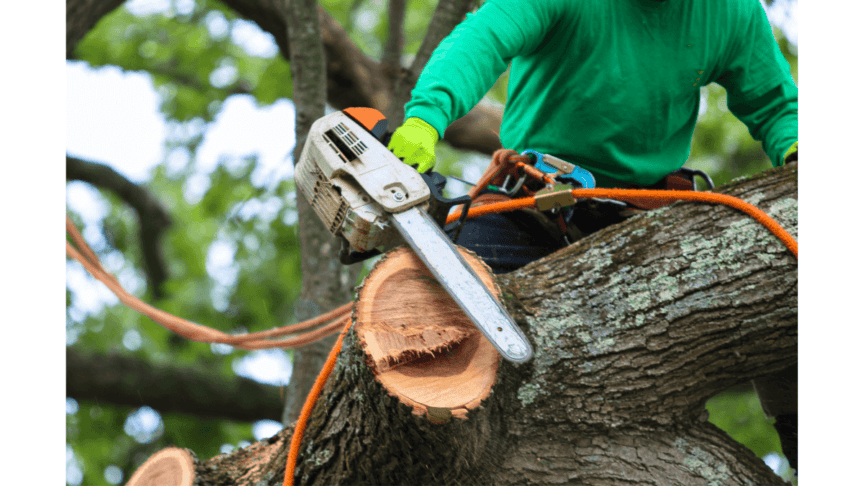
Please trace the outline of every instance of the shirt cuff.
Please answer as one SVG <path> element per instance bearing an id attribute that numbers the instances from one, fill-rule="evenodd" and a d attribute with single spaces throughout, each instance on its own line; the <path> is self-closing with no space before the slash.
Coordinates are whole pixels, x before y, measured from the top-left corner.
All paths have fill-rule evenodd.
<path id="1" fill-rule="evenodd" d="M 790 147 L 784 154 L 783 159 L 784 163 L 792 161 L 797 161 L 798 157 L 797 158 L 798 146 L 798 141 L 795 141 Z"/>

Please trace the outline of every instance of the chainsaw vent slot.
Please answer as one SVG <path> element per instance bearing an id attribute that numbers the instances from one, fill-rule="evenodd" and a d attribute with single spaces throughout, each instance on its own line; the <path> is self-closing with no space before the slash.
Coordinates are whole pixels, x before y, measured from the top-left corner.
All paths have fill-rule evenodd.
<path id="1" fill-rule="evenodd" d="M 310 203 L 316 213 L 332 234 L 336 235 L 345 218 L 349 208 L 347 202 L 342 198 L 339 189 L 328 181 L 320 170 L 316 170 L 312 172 L 316 177 L 312 199 Z"/>
<path id="2" fill-rule="evenodd" d="M 352 151 L 338 138 L 332 130 L 329 130 L 324 133 L 324 139 L 337 155 L 346 163 L 352 160 L 356 159 L 356 157 Z"/>
<path id="3" fill-rule="evenodd" d="M 326 131 L 324 135 L 328 143 L 345 162 L 354 160 L 367 150 L 366 144 L 361 140 L 349 129 L 344 124 L 340 123 L 330 130 Z"/>

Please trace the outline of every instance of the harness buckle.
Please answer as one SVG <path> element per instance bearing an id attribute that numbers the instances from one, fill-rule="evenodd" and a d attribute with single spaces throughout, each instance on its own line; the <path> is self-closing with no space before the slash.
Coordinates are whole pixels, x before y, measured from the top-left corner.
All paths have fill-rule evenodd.
<path id="1" fill-rule="evenodd" d="M 692 182 L 692 190 L 697 192 L 697 186 L 696 181 L 694 176 L 698 176 L 702 178 L 706 183 L 708 187 L 708 190 L 713 190 L 715 186 L 711 178 L 708 174 L 703 171 L 686 167 L 682 167 L 677 171 L 672 173 L 681 173 L 687 176 Z"/>
<path id="2" fill-rule="evenodd" d="M 558 209 L 574 205 L 577 201 L 570 190 L 563 190 L 565 191 L 551 192 L 543 194 L 539 193 L 535 196 L 535 200 L 536 208 L 541 211 L 546 211 Z"/>

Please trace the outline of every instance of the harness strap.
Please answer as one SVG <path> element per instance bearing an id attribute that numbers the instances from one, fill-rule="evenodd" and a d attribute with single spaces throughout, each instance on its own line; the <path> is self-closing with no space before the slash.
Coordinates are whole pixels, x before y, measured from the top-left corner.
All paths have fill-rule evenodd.
<path id="1" fill-rule="evenodd" d="M 508 201 L 512 200 L 511 197 L 504 194 L 496 193 L 485 193 L 480 195 L 473 199 L 471 204 L 471 208 L 483 206 L 489 204 Z"/>
<path id="2" fill-rule="evenodd" d="M 665 176 L 660 183 L 654 186 L 640 188 L 643 189 L 654 189 L 684 191 L 693 191 L 693 180 L 686 177 L 686 175 L 676 171 Z M 619 200 L 639 209 L 648 210 L 657 209 L 671 204 L 675 201 L 650 199 L 619 198 Z"/>

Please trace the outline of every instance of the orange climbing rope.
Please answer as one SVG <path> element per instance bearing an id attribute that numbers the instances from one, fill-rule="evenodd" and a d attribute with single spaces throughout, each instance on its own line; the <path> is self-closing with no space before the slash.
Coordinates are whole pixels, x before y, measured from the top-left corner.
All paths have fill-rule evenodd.
<path id="1" fill-rule="evenodd" d="M 684 200 L 726 205 L 746 213 L 764 226 L 782 242 L 797 258 L 798 254 L 798 242 L 772 218 L 755 206 L 735 197 L 727 195 L 707 192 L 669 190 L 619 189 L 599 189 L 576 189 L 569 191 L 574 198 L 640 199 L 666 202 Z M 489 214 L 536 207 L 538 198 L 534 196 L 507 201 L 487 204 L 469 209 L 467 217 L 474 218 Z M 453 213 L 448 216 L 446 223 L 452 223 L 459 218 L 459 213 Z"/>
<path id="2" fill-rule="evenodd" d="M 86 242 L 69 217 L 67 215 L 66 231 L 75 244 L 66 241 L 67 254 L 81 263 L 85 269 L 109 288 L 119 299 L 122 303 L 148 317 L 161 326 L 189 340 L 205 343 L 222 343 L 249 350 L 279 347 L 297 348 L 338 332 L 350 319 L 351 302 L 308 321 L 263 331 L 239 335 L 231 335 L 209 327 L 197 324 L 175 316 L 152 306 L 131 295 L 123 288 L 115 277 L 105 270 L 95 253 Z M 307 331 L 291 338 L 275 340 L 269 338 L 302 332 Z M 334 321 L 313 330 L 308 330 L 330 321 Z"/>
<path id="3" fill-rule="evenodd" d="M 283 485 L 293 485 L 293 481 L 297 458 L 299 454 L 300 445 L 307 423 L 315 404 L 320 396 L 326 382 L 335 366 L 341 347 L 343 339 L 350 329 L 352 323 L 349 321 L 344 328 L 342 333 L 340 334 L 313 386 L 309 393 L 302 409 L 291 438 Z"/>

